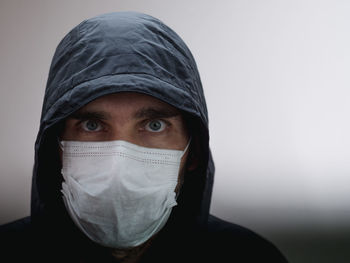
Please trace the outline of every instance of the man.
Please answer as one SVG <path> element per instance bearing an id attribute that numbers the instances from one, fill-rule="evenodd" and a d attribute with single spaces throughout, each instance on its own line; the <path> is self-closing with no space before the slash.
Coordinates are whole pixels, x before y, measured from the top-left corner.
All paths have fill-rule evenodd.
<path id="1" fill-rule="evenodd" d="M 209 147 L 208 121 L 206 105 L 200 79 L 195 62 L 189 50 L 178 35 L 157 19 L 143 14 L 128 12 L 106 14 L 84 21 L 67 34 L 57 47 L 50 69 L 43 106 L 40 129 L 37 137 L 35 161 L 33 174 L 31 214 L 29 218 L 6 225 L 1 230 L 3 240 L 7 241 L 7 247 L 13 246 L 22 253 L 11 255 L 11 261 L 19 255 L 37 261 L 94 262 L 223 262 L 286 262 L 284 257 L 272 244 L 249 230 L 223 221 L 208 214 L 213 183 L 214 166 Z"/>

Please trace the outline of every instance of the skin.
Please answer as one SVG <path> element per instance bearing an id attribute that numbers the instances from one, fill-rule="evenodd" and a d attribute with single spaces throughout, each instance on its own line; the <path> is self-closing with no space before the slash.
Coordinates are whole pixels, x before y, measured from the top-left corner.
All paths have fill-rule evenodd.
<path id="1" fill-rule="evenodd" d="M 89 103 L 66 119 L 64 128 L 61 136 L 61 140 L 70 141 L 101 141 L 124 140 L 137 145 L 145 147 L 156 148 L 180 150 L 184 150 L 189 140 L 189 135 L 183 117 L 178 109 L 153 97 L 138 93 L 125 92 L 103 96 Z M 119 249 L 114 249 L 111 251 L 112 255 L 122 262 L 137 262 L 152 242 L 153 237 L 138 247 L 123 250 Z M 181 159 L 178 183 L 174 190 L 177 194 L 181 187 L 185 171 L 185 167 L 190 170 L 195 166 L 185 166 L 188 155 L 188 150 Z"/>

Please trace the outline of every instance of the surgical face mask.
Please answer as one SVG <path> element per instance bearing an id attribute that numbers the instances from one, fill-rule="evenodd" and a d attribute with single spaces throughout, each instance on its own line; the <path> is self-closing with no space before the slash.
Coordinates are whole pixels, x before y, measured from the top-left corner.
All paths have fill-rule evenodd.
<path id="1" fill-rule="evenodd" d="M 81 231 L 92 240 L 106 247 L 121 248 L 128 248 L 138 246 L 160 231 L 167 221 L 172 209 L 176 204 L 175 188 L 177 184 L 181 160 L 189 144 L 184 151 L 148 148 L 143 147 L 124 141 L 92 142 L 70 141 L 62 141 L 60 144 L 63 152 L 62 157 L 62 173 L 64 180 L 62 187 L 63 198 L 66 208 L 72 219 Z"/>

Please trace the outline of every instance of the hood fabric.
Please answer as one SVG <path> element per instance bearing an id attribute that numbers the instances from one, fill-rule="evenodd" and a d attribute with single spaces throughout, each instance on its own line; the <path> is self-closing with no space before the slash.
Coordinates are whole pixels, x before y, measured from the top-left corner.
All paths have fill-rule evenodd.
<path id="1" fill-rule="evenodd" d="M 59 228 L 62 223 L 58 218 L 64 209 L 62 203 L 61 184 L 63 179 L 60 173 L 61 166 L 58 151 L 57 138 L 62 128 L 63 120 L 68 116 L 96 98 L 108 94 L 128 91 L 137 92 L 153 96 L 179 109 L 189 117 L 192 136 L 197 143 L 197 157 L 200 162 L 199 167 L 193 174 L 187 175 L 179 198 L 178 211 L 172 218 L 175 222 L 179 217 L 183 220 L 192 221 L 205 225 L 208 219 L 214 172 L 214 166 L 210 153 L 209 145 L 208 118 L 206 104 L 200 78 L 195 61 L 189 49 L 177 34 L 157 19 L 147 15 L 133 12 L 119 12 L 101 15 L 84 21 L 69 32 L 59 44 L 54 55 L 49 73 L 42 111 L 41 121 L 35 147 L 35 163 L 33 173 L 31 209 L 31 218 L 33 223 L 38 225 L 45 224 Z"/>

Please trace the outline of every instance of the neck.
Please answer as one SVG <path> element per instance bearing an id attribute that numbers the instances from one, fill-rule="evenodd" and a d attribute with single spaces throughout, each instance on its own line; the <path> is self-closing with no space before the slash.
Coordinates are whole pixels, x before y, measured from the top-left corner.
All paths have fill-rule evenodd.
<path id="1" fill-rule="evenodd" d="M 142 244 L 136 247 L 123 249 L 112 249 L 111 252 L 112 256 L 118 260 L 118 262 L 127 263 L 138 263 L 141 258 L 150 245 L 152 239 L 149 239 L 149 240 Z"/>

